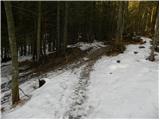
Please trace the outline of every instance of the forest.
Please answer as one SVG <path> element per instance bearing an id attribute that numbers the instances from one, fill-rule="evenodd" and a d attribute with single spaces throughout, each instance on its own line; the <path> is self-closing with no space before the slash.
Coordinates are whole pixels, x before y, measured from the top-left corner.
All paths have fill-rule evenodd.
<path id="1" fill-rule="evenodd" d="M 1 1 L 1 106 L 2 118 L 67 118 L 71 119 L 94 118 L 158 118 L 158 86 L 159 42 L 159 1 Z"/>

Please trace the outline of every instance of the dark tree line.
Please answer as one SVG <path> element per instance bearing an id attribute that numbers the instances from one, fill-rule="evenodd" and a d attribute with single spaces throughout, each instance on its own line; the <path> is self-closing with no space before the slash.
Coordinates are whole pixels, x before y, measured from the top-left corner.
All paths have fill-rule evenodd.
<path id="1" fill-rule="evenodd" d="M 106 1 L 74 2 L 59 2 L 55 1 L 47 2 L 42 1 L 40 2 L 28 2 L 23 1 L 19 2 L 12 2 L 12 6 L 13 14 L 15 21 L 17 41 L 18 56 L 25 56 L 32 55 L 34 61 L 39 61 L 39 58 L 46 55 L 46 49 L 50 52 L 57 51 L 57 54 L 64 52 L 67 44 L 71 44 L 80 41 L 84 41 L 91 42 L 95 39 L 103 41 L 111 41 L 112 38 L 121 37 L 117 34 L 121 34 L 125 32 L 135 32 L 141 35 L 148 33 L 153 34 L 155 21 L 156 17 L 155 15 L 158 8 L 158 2 L 147 2 L 143 1 L 139 2 L 117 2 Z M 2 53 L 1 55 L 2 61 L 6 61 L 10 59 L 11 55 L 10 52 L 8 36 L 7 29 L 6 17 L 3 2 L 2 3 L 2 45 L 1 49 Z"/>
<path id="2" fill-rule="evenodd" d="M 67 45 L 76 43 L 82 41 L 87 42 L 91 42 L 96 39 L 96 40 L 103 41 L 107 43 L 114 42 L 115 47 L 122 48 L 123 44 L 123 34 L 132 33 L 134 32 L 138 35 L 147 35 L 154 36 L 154 48 L 155 48 L 157 40 L 155 36 L 157 36 L 156 32 L 158 28 L 154 26 L 157 25 L 157 21 L 158 1 L 146 2 L 148 1 L 141 1 L 137 2 L 122 1 L 117 2 L 115 1 L 76 1 L 78 2 L 72 1 L 38 1 L 28 2 L 22 1 L 12 2 L 6 1 L 1 4 L 2 27 L 1 58 L 2 62 L 6 62 L 12 58 L 12 66 L 18 71 L 18 62 L 17 60 L 18 56 L 26 56 L 31 55 L 34 62 L 40 63 L 44 63 L 48 52 L 55 52 L 58 57 L 60 55 L 65 56 Z M 18 77 L 18 72 L 15 72 L 12 79 L 13 83 L 13 92 L 13 104 L 19 100 L 18 87 Z"/>

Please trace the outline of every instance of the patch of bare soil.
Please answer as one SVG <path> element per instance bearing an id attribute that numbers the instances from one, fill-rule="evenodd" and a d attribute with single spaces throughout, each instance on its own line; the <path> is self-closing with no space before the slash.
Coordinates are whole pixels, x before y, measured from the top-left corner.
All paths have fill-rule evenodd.
<path id="1" fill-rule="evenodd" d="M 87 51 L 82 51 L 78 48 L 68 48 L 65 55 L 56 55 L 56 53 L 52 53 L 46 56 L 45 57 L 46 60 L 44 64 L 38 64 L 34 62 L 30 61 L 24 61 L 19 63 L 19 66 L 21 67 L 25 65 L 28 66 L 28 69 L 21 70 L 20 68 L 20 73 L 21 72 L 25 72 L 29 70 L 31 70 L 31 73 L 29 73 L 25 75 L 21 76 L 24 77 L 30 78 L 27 76 L 34 77 L 41 75 L 39 74 L 44 74 L 50 71 L 52 71 L 59 68 L 60 69 L 62 69 L 66 67 L 66 65 L 72 64 L 72 63 L 77 61 L 81 58 L 82 58 L 86 55 Z"/>
<path id="2" fill-rule="evenodd" d="M 35 68 L 34 71 L 36 73 L 40 71 L 41 73 L 45 73 L 49 71 L 53 70 L 66 65 L 69 64 L 73 63 L 74 62 L 85 55 L 85 52 L 80 50 L 79 48 L 69 48 L 66 50 L 66 54 L 64 55 L 56 56 L 55 54 L 51 54 L 47 57 L 47 61 L 46 64 L 43 64 Z"/>
<path id="3" fill-rule="evenodd" d="M 143 44 L 147 42 L 142 40 L 144 39 L 139 38 L 139 39 L 132 40 L 128 39 L 124 39 L 123 42 L 125 45 L 134 44 Z"/>

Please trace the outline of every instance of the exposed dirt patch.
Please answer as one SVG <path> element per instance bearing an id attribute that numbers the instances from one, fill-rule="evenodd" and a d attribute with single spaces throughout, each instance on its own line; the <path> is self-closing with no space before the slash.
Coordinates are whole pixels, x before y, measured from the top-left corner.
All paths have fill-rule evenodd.
<path id="1" fill-rule="evenodd" d="M 140 38 L 138 39 L 132 40 L 128 39 L 124 39 L 123 42 L 125 45 L 134 44 L 143 44 L 147 42 L 145 41 L 144 41 Z"/>
<path id="2" fill-rule="evenodd" d="M 66 51 L 65 57 L 64 55 L 57 56 L 54 54 L 49 54 L 51 55 L 47 56 L 47 60 L 46 64 L 41 64 L 40 66 L 36 67 L 35 67 L 34 71 L 35 73 L 42 72 L 40 73 L 45 73 L 47 72 L 63 66 L 67 64 L 70 64 L 77 60 L 85 55 L 86 52 L 84 51 L 82 51 L 78 48 L 68 48 Z"/>
<path id="3" fill-rule="evenodd" d="M 29 67 L 28 68 L 23 70 L 20 69 L 19 71 L 22 72 L 26 72 L 27 70 L 31 70 L 32 72 L 28 74 L 23 76 L 24 77 L 29 77 L 27 76 L 35 77 L 40 75 L 41 74 L 45 74 L 47 72 L 60 68 L 65 67 L 67 65 L 77 61 L 81 58 L 85 56 L 87 53 L 87 51 L 83 51 L 78 48 L 68 48 L 65 55 L 56 55 L 56 53 L 52 53 L 46 56 L 45 57 L 46 60 L 44 64 L 38 64 L 34 62 L 27 60 L 19 63 L 20 68 L 21 67 L 25 65 Z"/>

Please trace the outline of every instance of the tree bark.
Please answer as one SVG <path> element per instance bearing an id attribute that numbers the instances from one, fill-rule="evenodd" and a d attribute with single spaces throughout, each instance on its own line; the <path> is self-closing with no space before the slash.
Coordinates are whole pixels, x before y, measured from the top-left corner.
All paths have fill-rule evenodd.
<path id="1" fill-rule="evenodd" d="M 152 24 L 151 28 L 152 34 L 154 34 L 155 24 L 156 24 L 157 14 L 159 13 L 157 13 L 159 9 L 159 4 L 157 2 L 156 6 L 155 10 L 156 9 L 155 15 L 153 15 Z"/>
<path id="2" fill-rule="evenodd" d="M 115 45 L 118 49 L 122 49 L 122 36 L 124 29 L 124 1 L 120 1 L 119 4 L 118 14 L 117 18 L 118 16 L 117 21 L 117 27 L 116 36 Z"/>
<path id="3" fill-rule="evenodd" d="M 12 89 L 11 87 L 12 91 L 12 103 L 13 105 L 18 103 L 19 99 L 20 101 L 19 94 L 19 90 L 18 75 L 19 74 L 18 69 L 18 60 L 17 47 L 16 42 L 15 29 L 15 25 L 13 16 L 12 11 L 12 6 L 10 1 L 4 1 L 5 8 L 7 20 L 8 28 L 9 42 L 11 51 L 12 65 Z"/>
<path id="4" fill-rule="evenodd" d="M 150 61 L 154 61 L 155 60 L 154 51 L 155 53 L 156 41 L 160 40 L 159 39 L 159 14 L 158 10 L 159 12 L 158 8 L 156 13 L 157 13 L 156 21 L 154 29 L 154 33 L 152 47 L 151 48 L 151 52 L 149 58 Z"/>
<path id="5" fill-rule="evenodd" d="M 63 53 L 65 54 L 66 49 L 67 45 L 68 31 L 68 4 L 69 3 L 65 2 L 65 11 L 64 24 L 64 28 L 63 41 Z"/>
<path id="6" fill-rule="evenodd" d="M 33 39 L 32 42 L 31 50 L 32 52 L 32 59 L 35 63 L 37 59 L 37 49 L 36 42 L 37 44 L 36 36 L 37 32 L 36 34 L 37 28 L 37 22 L 36 21 L 38 20 L 34 20 L 34 28 L 32 29 L 34 29 L 33 33 L 34 31 L 32 38 Z"/>
<path id="7" fill-rule="evenodd" d="M 58 54 L 60 47 L 60 4 L 58 0 L 57 2 L 57 34 L 56 47 L 56 51 Z"/>
<path id="8" fill-rule="evenodd" d="M 41 61 L 40 60 L 40 55 L 41 43 L 40 45 L 41 37 L 41 1 L 39 1 L 38 4 L 38 16 L 37 29 L 37 62 Z"/>

